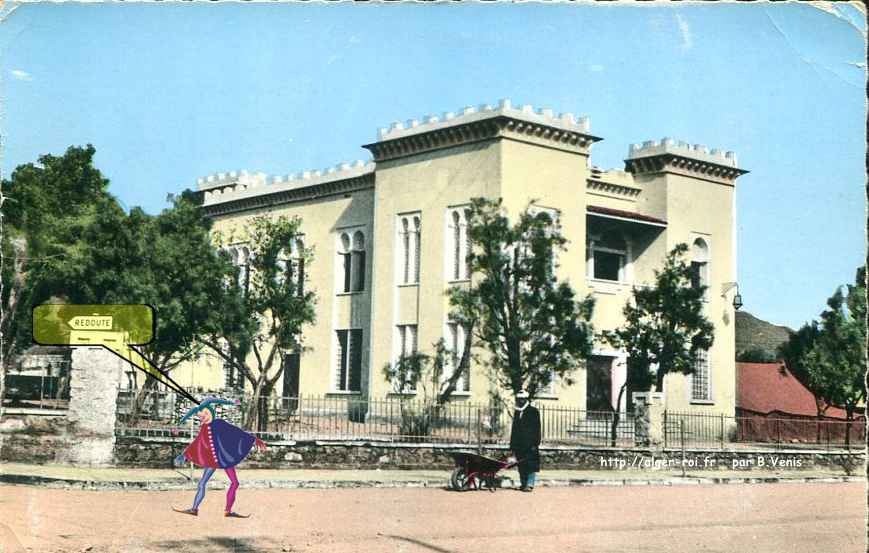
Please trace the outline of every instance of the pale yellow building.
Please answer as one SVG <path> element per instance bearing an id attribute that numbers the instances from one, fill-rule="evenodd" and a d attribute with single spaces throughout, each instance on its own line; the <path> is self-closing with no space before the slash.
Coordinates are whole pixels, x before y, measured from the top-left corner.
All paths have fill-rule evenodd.
<path id="1" fill-rule="evenodd" d="M 467 284 L 465 209 L 473 197 L 502 198 L 509 213 L 515 215 L 534 198 L 536 208 L 556 212 L 569 245 L 559 257 L 559 278 L 567 280 L 580 295 L 591 294 L 597 299 L 593 322 L 597 331 L 616 327 L 632 287 L 649 283 L 669 250 L 679 242 L 689 243 L 698 278 L 708 286 L 706 313 L 715 326 L 715 343 L 693 377 L 667 375 L 664 389 L 667 409 L 733 414 L 735 399 L 733 284 L 735 280 L 735 180 L 746 171 L 737 168 L 735 155 L 666 139 L 631 146 L 623 170 L 599 171 L 590 161 L 592 144 L 602 139 L 590 133 L 588 119 L 501 102 L 496 106 L 485 105 L 380 129 L 377 141 L 364 146 L 374 159 L 283 178 L 242 172 L 209 176 L 198 183 L 204 209 L 214 219 L 216 230 L 229 231 L 253 216 L 267 213 L 302 217 L 304 245 L 314 247 L 314 260 L 305 269 L 305 285 L 318 293 L 317 322 L 303 331 L 310 352 L 286 358 L 287 373 L 278 393 L 369 398 L 387 397 L 392 390 L 380 369 L 403 351 L 426 351 L 442 337 L 450 348 L 462 343 L 462 329 L 450 324 L 446 289 Z M 569 388 L 556 381 L 541 401 L 574 407 L 602 410 L 613 404 L 624 377 L 624 354 L 599 343 L 594 355 Z M 231 380 L 214 357 L 205 356 L 197 365 L 180 368 L 174 375 L 181 385 L 219 388 Z M 490 384 L 482 370 L 470 366 L 470 380 L 461 383 L 457 401 L 486 401 Z M 246 249 L 242 242 L 233 246 L 239 264 L 244 264 Z"/>

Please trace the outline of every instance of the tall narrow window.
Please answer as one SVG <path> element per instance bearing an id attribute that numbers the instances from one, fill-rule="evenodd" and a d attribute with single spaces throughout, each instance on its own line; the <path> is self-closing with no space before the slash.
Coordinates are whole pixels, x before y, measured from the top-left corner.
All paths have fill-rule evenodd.
<path id="1" fill-rule="evenodd" d="M 341 291 L 346 293 L 351 291 L 352 258 L 350 244 L 350 236 L 346 233 L 342 233 L 341 238 L 341 252 L 339 253 L 341 261 L 342 281 Z"/>
<path id="2" fill-rule="evenodd" d="M 398 232 L 400 247 L 400 255 L 401 265 L 399 269 L 398 284 L 414 284 L 419 282 L 420 272 L 420 266 L 421 220 L 419 214 L 415 215 L 401 215 L 398 222 Z"/>
<path id="3" fill-rule="evenodd" d="M 229 249 L 233 265 L 237 266 L 237 284 L 241 290 L 245 293 L 249 290 L 250 278 L 250 267 L 251 255 L 248 246 L 236 246 Z"/>
<path id="4" fill-rule="evenodd" d="M 469 279 L 471 274 L 471 269 L 469 255 L 471 251 L 471 242 L 468 227 L 468 222 L 470 218 L 470 210 L 466 209 L 463 212 L 463 220 L 460 229 L 462 236 L 462 240 L 464 247 L 462 262 L 464 273 L 463 278 Z"/>
<path id="5" fill-rule="evenodd" d="M 363 291 L 365 283 L 365 265 L 366 261 L 365 250 L 365 239 L 362 231 L 355 231 L 353 239 L 353 243 L 352 260 L 354 280 L 353 291 Z"/>
<path id="6" fill-rule="evenodd" d="M 361 389 L 362 329 L 336 330 L 337 343 L 335 381 L 337 391 L 360 391 Z"/>
<path id="7" fill-rule="evenodd" d="M 413 259 L 414 269 L 413 282 L 418 283 L 420 276 L 421 241 L 421 221 L 419 216 L 415 216 L 413 219 Z"/>
<path id="8" fill-rule="evenodd" d="M 708 352 L 705 350 L 698 350 L 695 355 L 694 364 L 694 371 L 692 375 L 692 400 L 711 400 L 710 385 L 710 371 L 708 359 Z"/>
<path id="9" fill-rule="evenodd" d="M 344 230 L 338 235 L 337 244 L 336 289 L 339 293 L 364 292 L 365 285 L 366 263 L 366 239 L 364 229 Z"/>
<path id="10" fill-rule="evenodd" d="M 461 218 L 458 211 L 454 211 L 452 214 L 452 227 L 453 263 L 453 280 L 460 280 L 462 272 L 461 255 L 462 238 L 461 233 Z"/>
<path id="11" fill-rule="evenodd" d="M 709 277 L 709 251 L 708 246 L 705 240 L 701 238 L 697 238 L 693 243 L 692 248 L 691 275 L 691 283 L 693 288 L 708 287 Z"/>
<path id="12" fill-rule="evenodd" d="M 446 253 L 447 269 L 447 278 L 452 281 L 465 280 L 470 278 L 471 269 L 468 255 L 471 250 L 471 243 L 467 224 L 470 214 L 470 210 L 465 208 L 453 208 L 447 212 L 447 248 Z"/>
<path id="13" fill-rule="evenodd" d="M 300 297 L 304 296 L 305 270 L 304 244 L 301 238 L 296 238 L 293 242 L 291 253 L 291 258 L 289 268 L 289 279 L 296 290 L 296 295 Z"/>
<path id="14" fill-rule="evenodd" d="M 462 392 L 466 392 L 470 391 L 470 366 L 469 359 L 464 358 L 467 336 L 466 328 L 457 323 L 451 321 L 448 325 L 448 341 L 450 368 L 451 373 L 446 378 L 451 378 L 458 369 L 462 374 L 456 384 L 456 391 Z"/>
<path id="15" fill-rule="evenodd" d="M 403 269 L 402 283 L 409 283 L 410 267 L 410 259 L 411 255 L 410 244 L 410 232 L 408 218 L 401 218 L 401 224 L 402 228 L 401 233 L 402 237 Z"/>

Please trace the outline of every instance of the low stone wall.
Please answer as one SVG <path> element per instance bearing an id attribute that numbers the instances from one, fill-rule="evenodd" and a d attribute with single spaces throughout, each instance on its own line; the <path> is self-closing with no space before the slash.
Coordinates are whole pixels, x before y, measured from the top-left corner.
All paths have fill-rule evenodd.
<path id="1" fill-rule="evenodd" d="M 619 449 L 555 446 L 540 448 L 542 466 L 551 469 L 601 470 L 641 470 L 680 469 L 683 463 L 687 470 L 814 470 L 825 469 L 842 470 L 847 466 L 852 472 L 864 464 L 863 452 L 833 452 L 798 450 L 779 451 L 761 450 L 686 450 L 684 460 L 681 451 L 661 451 L 639 448 Z M 460 451 L 478 452 L 475 447 L 461 444 L 403 444 L 376 442 L 289 441 L 270 443 L 266 452 L 254 452 L 243 462 L 247 468 L 386 469 L 449 469 L 454 463 L 451 454 Z M 132 467 L 166 467 L 189 444 L 189 439 L 120 437 L 117 442 L 115 452 L 116 465 Z M 506 455 L 507 446 L 483 446 L 482 454 L 496 458 Z"/>
<path id="2" fill-rule="evenodd" d="M 67 438 L 68 420 L 64 417 L 32 416 L 20 416 L 12 417 L 6 416 L 0 423 L 0 461 L 45 464 L 55 462 L 58 452 L 64 449 L 68 443 Z"/>
<path id="3" fill-rule="evenodd" d="M 367 441 L 286 441 L 270 443 L 266 452 L 253 452 L 243 464 L 249 468 L 396 469 L 448 469 L 453 466 L 452 452 L 478 450 L 473 446 L 458 444 L 403 444 Z M 690 449 L 685 452 L 685 466 L 687 470 L 817 470 L 821 469 L 859 471 L 864 462 L 864 451 L 830 452 L 813 450 L 709 449 Z M 41 464 L 51 464 L 63 459 L 62 451 L 68 446 L 70 435 L 69 423 L 65 417 L 24 416 L 7 418 L 0 422 L 0 461 Z M 563 446 L 545 446 L 540 449 L 543 469 L 610 470 L 639 470 L 680 469 L 683 463 L 681 451 L 663 451 L 644 448 L 598 448 Z M 118 436 L 114 448 L 114 465 L 126 467 L 165 468 L 191 442 L 189 437 L 142 437 Z M 483 446 L 482 454 L 496 458 L 506 455 L 507 446 Z"/>

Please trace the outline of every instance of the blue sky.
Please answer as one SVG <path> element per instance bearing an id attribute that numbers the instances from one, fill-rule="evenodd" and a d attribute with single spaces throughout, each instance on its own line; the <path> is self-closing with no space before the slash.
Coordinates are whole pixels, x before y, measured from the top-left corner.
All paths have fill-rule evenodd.
<path id="1" fill-rule="evenodd" d="M 701 5 L 498 5 L 144 4 L 41 4 L 21 5 L 0 24 L 3 174 L 46 153 L 60 154 L 70 145 L 94 144 L 97 165 L 111 180 L 111 190 L 127 207 L 139 205 L 153 214 L 166 206 L 166 194 L 195 186 L 196 177 L 237 169 L 287 174 L 369 156 L 360 146 L 375 139 L 378 126 L 504 99 L 590 116 L 592 133 L 605 138 L 592 149 L 595 166 L 622 168 L 629 144 L 666 136 L 736 152 L 740 165 L 752 172 L 738 180 L 738 277 L 746 309 L 761 318 L 795 327 L 818 315 L 835 286 L 849 282 L 865 255 L 865 64 L 865 28 L 855 7 L 838 5 L 839 17 L 805 5 L 731 4 Z"/>

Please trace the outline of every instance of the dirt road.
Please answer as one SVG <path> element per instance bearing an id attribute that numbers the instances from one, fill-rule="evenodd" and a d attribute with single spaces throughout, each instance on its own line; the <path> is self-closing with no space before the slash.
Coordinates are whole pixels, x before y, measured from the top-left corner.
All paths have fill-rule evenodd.
<path id="1" fill-rule="evenodd" d="M 227 519 L 222 516 L 224 494 L 217 490 L 209 491 L 198 518 L 171 512 L 170 505 L 188 506 L 192 492 L 96 491 L 49 489 L 25 486 L 0 486 L 0 551 L 7 552 L 232 552 L 313 552 L 466 553 L 516 551 L 559 552 L 766 552 L 815 553 L 820 550 L 852 553 L 865 552 L 865 483 L 813 484 L 788 484 L 542 488 L 530 494 L 510 490 L 457 493 L 436 489 L 273 490 L 239 489 L 236 510 L 253 514 L 249 520 Z"/>

